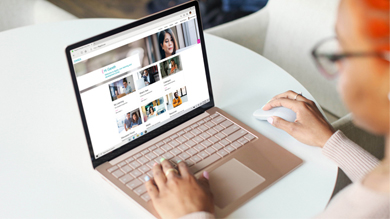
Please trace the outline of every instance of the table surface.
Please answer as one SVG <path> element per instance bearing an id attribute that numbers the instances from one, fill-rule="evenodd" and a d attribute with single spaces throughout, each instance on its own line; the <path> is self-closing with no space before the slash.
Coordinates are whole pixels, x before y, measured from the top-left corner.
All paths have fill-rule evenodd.
<path id="1" fill-rule="evenodd" d="M 0 218 L 129 218 L 152 217 L 146 211 L 106 182 L 92 167 L 64 50 L 67 45 L 108 30 L 132 22 L 124 19 L 82 19 L 20 28 L 0 33 L 0 55 L 2 76 L 0 118 L 0 207 Z M 320 149 L 308 146 L 298 142 L 286 133 L 273 127 L 265 121 L 258 121 L 252 117 L 252 113 L 275 95 L 288 90 L 302 91 L 304 96 L 313 99 L 309 92 L 297 81 L 286 72 L 265 58 L 245 48 L 223 39 L 205 33 L 205 38 L 215 102 L 217 106 L 282 146 L 304 160 L 304 164 L 231 214 L 227 218 L 308 218 L 322 212 L 331 197 L 337 175 L 337 166 L 322 155 Z"/>

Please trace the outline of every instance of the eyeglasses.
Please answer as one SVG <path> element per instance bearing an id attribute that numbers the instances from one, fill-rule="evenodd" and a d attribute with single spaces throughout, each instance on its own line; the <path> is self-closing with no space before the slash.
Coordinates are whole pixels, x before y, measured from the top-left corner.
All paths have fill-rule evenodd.
<path id="1" fill-rule="evenodd" d="M 336 37 L 332 37 L 323 40 L 316 44 L 312 51 L 312 55 L 316 64 L 318 68 L 324 76 L 330 79 L 336 77 L 338 73 L 338 62 L 346 58 L 355 57 L 364 57 L 375 56 L 390 62 L 390 52 L 367 52 L 345 53 L 340 53 L 341 47 L 339 41 Z"/>

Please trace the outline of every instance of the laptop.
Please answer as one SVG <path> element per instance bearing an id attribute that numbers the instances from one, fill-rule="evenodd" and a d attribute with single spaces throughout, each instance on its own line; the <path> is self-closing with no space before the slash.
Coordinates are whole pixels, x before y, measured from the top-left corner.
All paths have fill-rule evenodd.
<path id="1" fill-rule="evenodd" d="M 66 49 L 66 55 L 93 168 L 105 179 L 153 215 L 158 217 L 144 185 L 144 176 L 153 177 L 151 170 L 154 163 L 164 158 L 175 164 L 178 160 L 185 161 L 193 173 L 198 176 L 205 170 L 209 172 L 211 189 L 215 199 L 215 212 L 217 217 L 225 217 L 300 165 L 302 160 L 222 110 L 215 106 L 214 102 L 206 51 L 198 3 L 194 0 L 186 3 L 70 45 Z"/>

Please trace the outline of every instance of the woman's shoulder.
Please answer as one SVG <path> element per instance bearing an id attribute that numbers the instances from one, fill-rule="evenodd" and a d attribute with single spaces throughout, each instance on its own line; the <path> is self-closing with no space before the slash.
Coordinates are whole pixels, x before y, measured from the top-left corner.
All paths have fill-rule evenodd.
<path id="1" fill-rule="evenodd" d="M 377 192 L 390 194 L 390 183 L 389 162 L 383 161 L 382 160 L 381 164 L 368 174 L 367 175 L 362 182 L 363 185 L 368 188 L 372 190 Z"/>

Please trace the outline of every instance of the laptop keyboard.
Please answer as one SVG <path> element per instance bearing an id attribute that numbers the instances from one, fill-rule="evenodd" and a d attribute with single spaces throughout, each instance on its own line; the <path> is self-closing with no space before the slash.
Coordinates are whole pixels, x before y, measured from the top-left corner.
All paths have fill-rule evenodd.
<path id="1" fill-rule="evenodd" d="M 153 177 L 152 168 L 154 163 L 159 163 L 161 158 L 169 159 L 176 168 L 176 163 L 180 160 L 186 162 L 192 172 L 195 173 L 228 155 L 249 142 L 257 138 L 230 120 L 218 113 L 214 114 L 192 124 L 156 144 L 151 146 L 144 150 L 128 158 L 107 170 L 111 174 L 142 198 L 145 202 L 151 200 L 145 188 L 144 181 L 145 176 Z"/>

